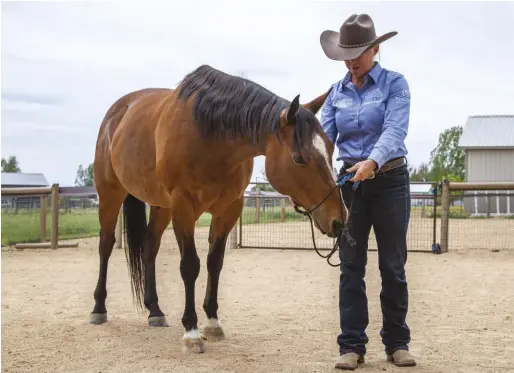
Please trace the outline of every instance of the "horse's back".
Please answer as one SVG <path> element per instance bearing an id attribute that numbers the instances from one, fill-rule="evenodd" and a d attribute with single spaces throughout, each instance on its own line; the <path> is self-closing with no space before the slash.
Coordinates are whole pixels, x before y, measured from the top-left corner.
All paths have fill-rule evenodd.
<path id="1" fill-rule="evenodd" d="M 98 182 L 95 175 L 96 188 L 102 188 L 102 182 L 107 184 L 105 190 L 111 190 L 114 183 L 137 198 L 155 206 L 168 207 L 172 204 L 173 190 L 189 194 L 196 200 L 200 210 L 207 209 L 213 213 L 223 210 L 232 200 L 240 198 L 250 179 L 253 167 L 253 157 L 236 166 L 229 164 L 238 147 L 235 143 L 203 138 L 195 122 L 192 110 L 193 100 L 182 101 L 177 95 L 177 91 L 170 89 L 144 89 L 139 91 L 132 92 L 118 99 L 107 112 L 99 134 L 95 164 L 95 174 L 99 171 Z"/>

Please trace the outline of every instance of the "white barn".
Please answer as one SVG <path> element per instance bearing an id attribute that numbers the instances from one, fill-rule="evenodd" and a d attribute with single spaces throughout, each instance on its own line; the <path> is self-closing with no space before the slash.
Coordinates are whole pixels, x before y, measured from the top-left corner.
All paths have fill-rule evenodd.
<path id="1" fill-rule="evenodd" d="M 478 116 L 469 116 L 459 142 L 459 147 L 465 151 L 465 180 L 471 182 L 490 182 L 503 181 L 514 182 L 514 115 L 482 115 Z M 468 193 L 483 195 L 476 197 L 463 199 L 466 211 L 475 215 L 483 215 L 488 213 L 493 216 L 504 215 L 510 215 L 514 213 L 514 191 L 489 191 L 490 197 L 485 197 L 486 191 Z M 511 194 L 508 196 L 495 196 L 499 194 Z"/>

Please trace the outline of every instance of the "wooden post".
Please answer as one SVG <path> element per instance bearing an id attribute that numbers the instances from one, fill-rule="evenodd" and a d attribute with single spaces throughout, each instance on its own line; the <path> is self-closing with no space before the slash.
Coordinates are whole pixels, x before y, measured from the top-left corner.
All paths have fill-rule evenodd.
<path id="1" fill-rule="evenodd" d="M 123 233 L 122 235 L 123 229 L 123 210 L 121 207 L 119 212 L 115 233 L 115 247 L 120 250 L 123 246 Z"/>
<path id="2" fill-rule="evenodd" d="M 236 249 L 237 247 L 237 224 L 234 226 L 229 234 L 228 239 L 228 245 L 229 249 Z"/>
<path id="3" fill-rule="evenodd" d="M 448 252 L 449 234 L 449 224 L 450 194 L 449 181 L 445 179 L 442 184 L 441 203 L 441 242 L 440 246 L 442 254 Z"/>
<path id="4" fill-rule="evenodd" d="M 488 195 L 488 191 L 485 191 L 487 204 L 487 212 L 486 217 L 489 218 L 490 218 L 491 206 L 490 196 Z"/>
<path id="5" fill-rule="evenodd" d="M 51 249 L 58 249 L 58 243 L 59 211 L 59 184 L 53 184 L 52 187 L 51 199 L 52 209 L 52 220 L 51 243 Z"/>
<path id="6" fill-rule="evenodd" d="M 260 196 L 256 195 L 256 213 L 256 223 L 259 223 L 260 221 L 260 206 L 261 202 L 260 200 Z"/>
<path id="7" fill-rule="evenodd" d="M 44 195 L 40 197 L 40 242 L 42 243 L 46 242 L 47 214 L 47 197 L 48 196 Z"/>
<path id="8" fill-rule="evenodd" d="M 286 200 L 285 198 L 281 198 L 281 216 L 280 220 L 281 222 L 285 222 L 286 218 Z"/>

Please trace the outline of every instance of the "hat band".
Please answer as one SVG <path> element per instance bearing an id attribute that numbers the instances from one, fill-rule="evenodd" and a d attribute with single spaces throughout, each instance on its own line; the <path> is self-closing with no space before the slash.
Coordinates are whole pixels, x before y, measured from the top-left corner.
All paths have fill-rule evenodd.
<path id="1" fill-rule="evenodd" d="M 370 44 L 378 39 L 376 36 L 375 38 L 367 42 L 359 44 L 345 45 L 338 43 L 339 47 L 346 48 L 356 48 L 365 46 Z"/>

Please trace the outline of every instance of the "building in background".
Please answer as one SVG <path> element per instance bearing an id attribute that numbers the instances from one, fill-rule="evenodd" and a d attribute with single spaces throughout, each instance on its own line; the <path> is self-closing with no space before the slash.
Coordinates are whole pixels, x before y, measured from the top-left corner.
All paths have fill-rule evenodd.
<path id="1" fill-rule="evenodd" d="M 514 182 L 514 115 L 482 115 L 468 117 L 459 142 L 459 147 L 465 151 L 465 180 L 469 182 L 492 182 L 505 181 Z M 484 215 L 489 214 L 493 216 L 514 214 L 514 191 L 480 191 L 465 193 L 475 195 L 473 198 L 464 198 L 465 210 L 474 215 Z"/>
<path id="2" fill-rule="evenodd" d="M 46 178 L 43 173 L 17 173 L 1 172 L 1 188 L 15 188 L 38 187 L 50 187 Z M 16 210 L 25 208 L 26 209 L 30 209 L 39 208 L 40 204 L 40 197 L 36 196 L 2 196 L 1 200 L 2 202 L 2 209 L 12 209 Z"/>

